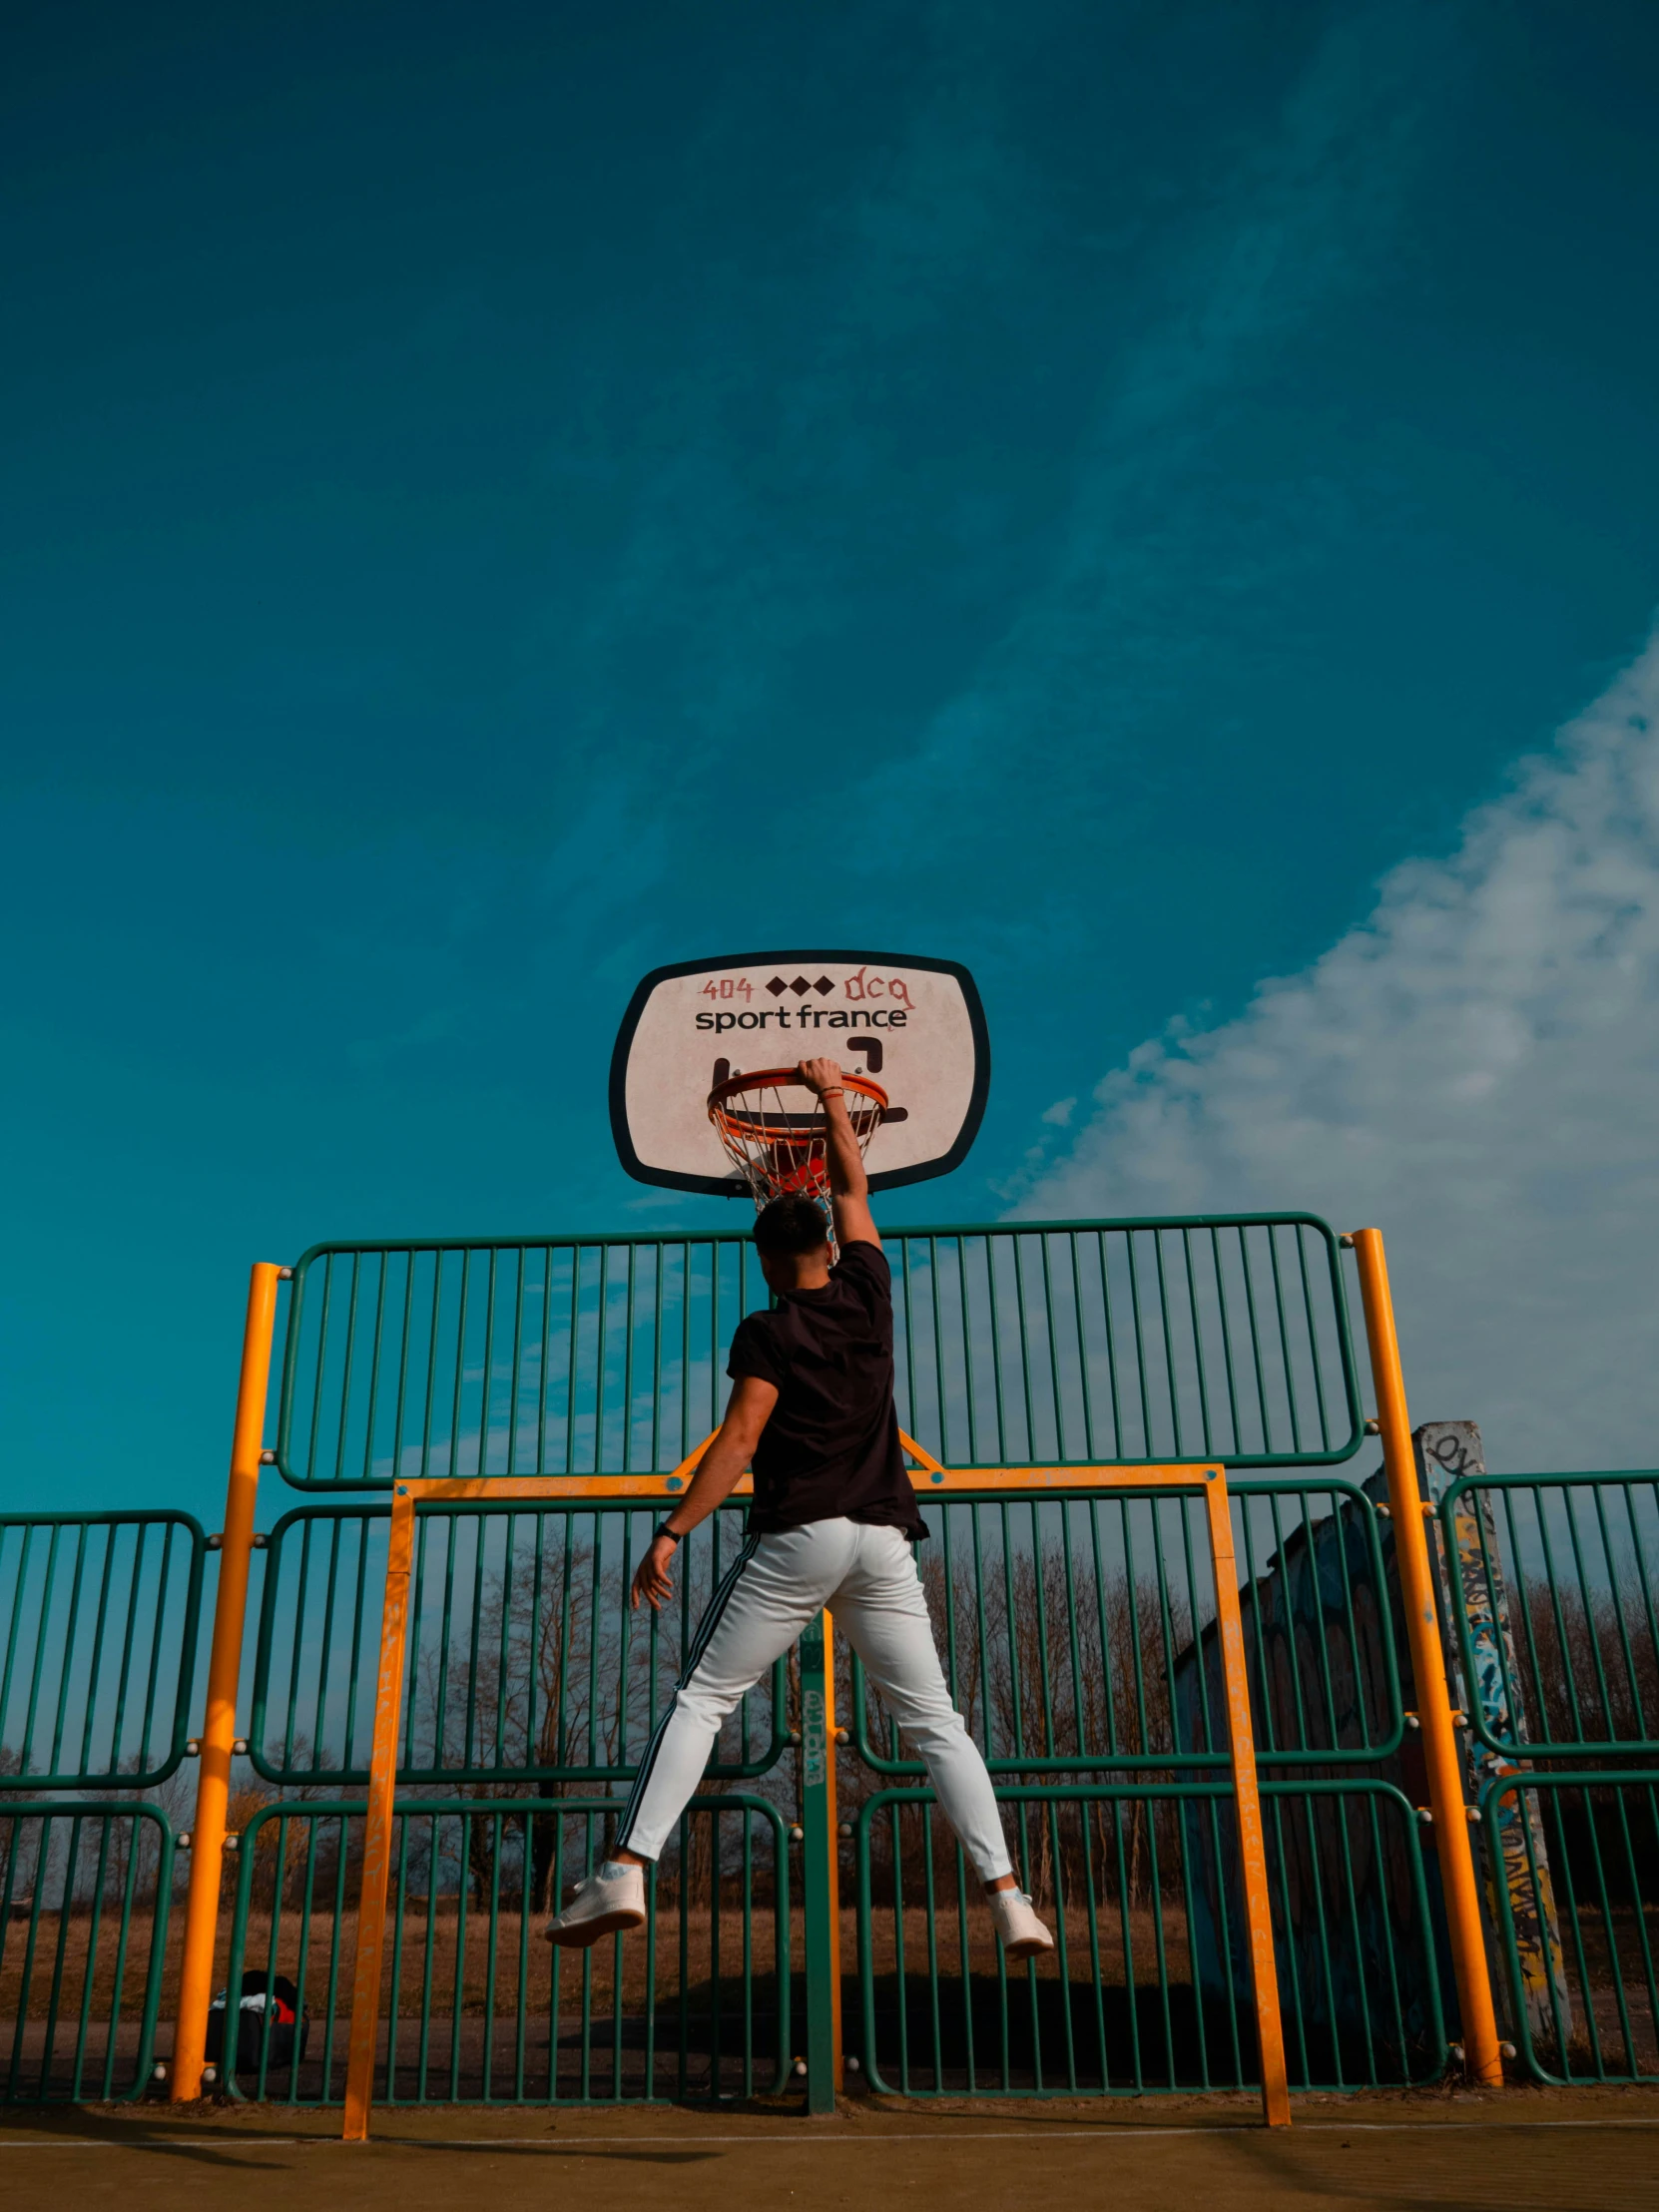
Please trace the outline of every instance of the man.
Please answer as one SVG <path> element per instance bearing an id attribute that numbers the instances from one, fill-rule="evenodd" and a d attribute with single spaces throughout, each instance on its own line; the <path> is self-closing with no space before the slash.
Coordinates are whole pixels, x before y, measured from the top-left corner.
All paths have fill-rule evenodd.
<path id="1" fill-rule="evenodd" d="M 893 1333 L 889 1271 L 867 1203 L 868 1186 L 834 1060 L 803 1060 L 798 1072 L 823 1102 L 838 1263 L 832 1266 L 823 1211 L 810 1197 L 780 1196 L 759 1213 L 754 1238 L 776 1310 L 746 1317 L 734 1336 L 728 1371 L 735 1384 L 722 1427 L 640 1563 L 632 1598 L 659 1607 L 672 1594 L 671 1567 L 679 1541 L 717 1508 L 752 1463 L 756 1485 L 745 1544 L 705 1613 L 669 1709 L 647 1748 L 610 1857 L 544 1932 L 554 1944 L 581 1946 L 646 1922 L 644 1868 L 657 1860 L 697 1787 L 726 1716 L 827 1605 L 905 1736 L 924 1760 L 940 1805 L 983 1882 L 1004 1952 L 1016 1961 L 1052 1949 L 1051 1936 L 1015 1881 L 989 1776 L 944 1683 L 910 1543 L 925 1533 L 899 1443 L 893 1395 Z"/>

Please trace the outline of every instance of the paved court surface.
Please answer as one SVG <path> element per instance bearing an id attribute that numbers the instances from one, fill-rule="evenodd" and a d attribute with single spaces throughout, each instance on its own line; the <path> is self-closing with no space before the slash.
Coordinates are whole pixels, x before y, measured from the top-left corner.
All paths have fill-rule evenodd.
<path id="1" fill-rule="evenodd" d="M 372 2145 L 342 2146 L 333 2135 L 338 2115 L 265 2108 L 14 2108 L 0 2115 L 0 2199 L 17 2212 L 108 2202 L 137 2209 L 257 2203 L 376 2212 L 452 2207 L 497 2212 L 568 2203 L 601 2212 L 650 2200 L 679 2208 L 926 2206 L 1034 2209 L 1097 2204 L 1117 2212 L 1255 2212 L 1255 2208 L 1443 2208 L 1443 2212 L 1603 2212 L 1603 2208 L 1659 2207 L 1659 2093 L 1647 2091 L 1513 2092 L 1487 2097 L 1464 2094 L 1296 2099 L 1296 2127 L 1269 2136 L 1239 2099 L 916 2110 L 857 2100 L 832 2119 L 810 2121 L 789 2105 L 721 2111 L 408 2110 L 382 2116 Z"/>

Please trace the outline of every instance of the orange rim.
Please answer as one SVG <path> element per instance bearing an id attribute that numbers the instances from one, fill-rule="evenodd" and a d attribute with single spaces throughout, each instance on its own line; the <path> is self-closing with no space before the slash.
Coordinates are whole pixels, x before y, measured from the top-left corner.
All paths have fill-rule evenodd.
<path id="1" fill-rule="evenodd" d="M 792 1193 L 809 1195 L 823 1204 L 828 1194 L 827 1119 L 815 1092 L 812 1106 L 795 1111 L 785 1106 L 781 1093 L 787 1088 L 810 1090 L 795 1068 L 770 1068 L 729 1077 L 709 1092 L 708 1113 L 725 1150 L 748 1182 L 759 1206 L 771 1197 Z M 847 1074 L 841 1078 L 841 1088 L 849 1094 L 849 1119 L 860 1153 L 865 1149 L 889 1102 L 885 1090 L 865 1077 Z"/>
<path id="2" fill-rule="evenodd" d="M 747 1112 L 733 1109 L 729 1102 L 752 1090 L 780 1089 L 791 1086 L 808 1089 L 794 1068 L 754 1070 L 728 1079 L 711 1089 L 708 1101 L 710 1116 L 723 1136 L 728 1134 L 767 1147 L 799 1145 L 819 1135 L 821 1127 L 815 1109 L 803 1109 L 800 1116 L 768 1117 L 759 1106 Z M 876 1120 L 890 1102 L 883 1088 L 866 1078 L 843 1073 L 842 1087 L 875 1110 Z M 862 1111 L 855 1115 L 855 1123 L 867 1118 Z"/>
<path id="3" fill-rule="evenodd" d="M 808 1087 L 795 1067 L 784 1067 L 755 1070 L 730 1076 L 711 1090 L 707 1099 L 711 1110 L 733 1096 L 754 1087 Z M 848 1072 L 841 1076 L 841 1085 L 885 1109 L 889 1102 L 887 1093 L 869 1078 Z"/>

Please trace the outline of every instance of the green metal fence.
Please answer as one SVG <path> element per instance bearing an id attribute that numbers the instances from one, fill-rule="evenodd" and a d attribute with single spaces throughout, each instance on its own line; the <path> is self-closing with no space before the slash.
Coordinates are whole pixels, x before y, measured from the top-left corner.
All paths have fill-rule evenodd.
<path id="1" fill-rule="evenodd" d="M 932 1540 L 919 1556 L 953 1690 L 993 1772 L 1014 1775 L 1224 1766 L 1228 1755 L 1212 1579 L 1201 1500 L 1095 1490 L 1041 1497 L 1013 1488 L 951 1503 L 922 1501 Z M 741 1538 L 741 1507 L 714 1515 L 681 1549 L 676 1607 L 664 1616 L 629 1608 L 629 1581 L 656 1515 L 623 1502 L 542 1508 L 443 1503 L 418 1509 L 399 1783 L 539 1779 L 588 1784 L 628 1779 L 656 1724 L 706 1600 Z M 1397 1749 L 1401 1723 L 1375 1508 L 1353 1485 L 1331 1480 L 1259 1486 L 1234 1498 L 1235 1543 L 1245 1575 L 1247 1646 L 1260 1757 L 1328 1766 L 1374 1762 Z M 296 1507 L 269 1535 L 248 1736 L 255 1772 L 274 1784 L 342 1787 L 366 1781 L 388 1509 L 358 1505 Z M 734 1716 L 710 1774 L 717 1780 L 751 1779 L 772 1770 L 789 1747 L 784 1662 Z M 851 1712 L 858 1755 L 877 1774 L 919 1775 L 870 1704 L 854 1659 Z"/>
<path id="2" fill-rule="evenodd" d="M 677 1557 L 677 1604 L 661 1614 L 628 1603 L 633 1571 L 662 1514 L 621 1502 L 541 1508 L 436 1503 L 417 1509 L 398 1783 L 554 1781 L 582 1785 L 630 1780 L 664 1709 L 704 1607 L 743 1541 L 741 1506 L 717 1513 L 684 1542 Z M 269 1536 L 249 1727 L 254 1771 L 272 1783 L 339 1789 L 367 1782 L 389 1508 L 305 1506 L 285 1514 Z M 787 1750 L 784 1661 L 731 1718 L 710 1774 L 734 1782 L 767 1773 Z"/>
<path id="3" fill-rule="evenodd" d="M 1259 2076 L 1226 1763 L 1228 1739 L 1212 1562 L 1200 1500 L 1111 1490 L 1043 1497 L 1015 1489 L 922 1504 L 931 1537 L 921 1569 L 954 1696 L 1002 1789 L 1022 1880 L 1056 1924 L 1056 1956 L 1011 1977 L 999 1964 L 983 1904 L 952 1840 L 934 1825 L 929 1791 L 889 1785 L 920 1773 L 850 1665 L 852 1752 L 838 1785 L 855 1837 L 863 2058 L 872 2084 L 916 2095 L 1133 2093 L 1251 2085 Z M 1352 1483 L 1306 1477 L 1254 1482 L 1231 1498 L 1258 1766 L 1304 1773 L 1263 1786 L 1288 2061 L 1299 2086 L 1395 2085 L 1436 2075 L 1446 2055 L 1417 1821 L 1399 1791 L 1355 1773 L 1398 1752 L 1403 1724 L 1376 1507 Z"/>
<path id="4" fill-rule="evenodd" d="M 1221 1863 L 1229 1758 L 1209 1538 L 1199 1500 L 1101 1490 L 1041 1498 L 1013 1486 L 967 1499 L 924 1499 L 923 1575 L 956 1697 L 1024 1829 L 1036 1804 L 1057 1836 L 1130 1798 L 1169 1825 L 1176 1779 L 1190 1772 L 1212 1834 L 1207 1845 L 1180 1829 L 1162 1849 L 1201 1902 L 1181 1906 L 1182 1941 L 1149 1940 L 1135 2002 L 1171 2019 L 1199 2010 L 1154 2068 L 1144 2056 L 1091 2070 L 1073 2057 L 1055 2078 L 1040 2049 L 1003 2040 L 1002 2071 L 1031 2088 L 1062 2078 L 1072 2092 L 1203 2084 L 1205 2019 L 1249 1997 L 1232 1875 L 1192 1873 Z M 677 1612 L 640 1623 L 627 1604 L 628 1581 L 653 1516 L 623 1500 L 552 1507 L 446 1503 L 418 1510 L 398 1804 L 415 1820 L 422 1788 L 462 1788 L 493 1805 L 538 1792 L 610 1786 L 611 1796 L 581 1802 L 585 1844 L 616 1814 L 708 1595 L 739 1538 L 741 1508 L 727 1507 L 683 1546 Z M 1233 1502 L 1253 1705 L 1265 1762 L 1340 1772 L 1395 1751 L 1402 1728 L 1374 1506 L 1355 1486 L 1331 1476 L 1262 1483 Z M 276 1786 L 337 1789 L 365 1776 L 384 1564 L 385 1507 L 300 1506 L 269 1538 L 251 1726 L 255 1770 Z M 1308 1966 L 1288 1936 L 1287 1965 L 1316 1992 L 1292 2016 L 1305 2041 L 1325 2035 L 1330 2059 L 1303 2061 L 1306 2079 L 1404 2081 L 1440 2029 L 1414 1950 L 1395 1972 L 1408 2027 L 1371 1989 L 1377 1943 L 1420 1921 L 1382 1909 L 1385 1894 L 1414 1899 L 1422 1882 L 1417 1839 L 1387 1792 L 1366 1799 L 1366 1871 Z M 864 1802 L 918 1808 L 926 1795 L 883 1792 L 884 1782 L 913 1774 L 843 1643 L 838 1656 L 852 1739 L 839 1764 L 842 1812 L 858 1824 L 859 1883 L 899 1881 L 897 1827 L 869 1829 Z M 785 1666 L 731 1721 L 710 1784 L 749 1779 L 770 1821 L 793 1821 L 799 1797 L 797 1688 Z M 1068 2001 L 1119 2016 L 1121 1955 L 1096 1934 L 1066 1944 Z M 508 2093 L 485 2067 L 476 2023 L 445 2044 L 447 2075 L 428 2054 L 409 2058 L 423 2093 Z M 1088 1915 L 1146 1911 L 1140 1832 L 1121 1895 L 1108 1852 Z M 939 1968 L 927 2005 L 971 2009 L 984 1999 Z M 1327 1827 L 1359 1817 L 1330 1782 L 1318 1793 Z M 1253 2024 L 1225 2070 L 1213 2076 L 1244 2083 L 1253 2063 Z M 311 2093 L 338 2075 L 344 2060 L 324 2036 Z M 558 1888 L 532 1850 L 531 1891 L 549 1909 Z M 445 1820 L 531 1824 L 541 1815 L 449 1812 Z M 1306 1787 L 1294 1815 L 1274 1802 L 1272 1830 L 1312 1819 Z M 353 1885 L 316 1922 L 337 1932 Z M 644 2093 L 627 2066 L 603 2093 Z M 322 1856 L 329 1880 L 343 1880 L 338 1850 Z M 1114 1790 L 1099 1779 L 1119 1769 L 1138 1777 Z M 867 2063 L 884 2080 L 878 2044 Z"/>
<path id="5" fill-rule="evenodd" d="M 699 1795 L 655 1873 L 647 1931 L 577 1954 L 552 1948 L 538 1928 L 566 1886 L 594 1870 L 620 1807 L 613 1799 L 507 1795 L 399 1800 L 375 2096 L 386 2103 L 447 2101 L 590 2102 L 749 2096 L 784 2089 L 792 2070 L 792 1952 L 801 1950 L 799 1902 L 792 1905 L 789 1829 L 777 1806 L 751 1796 Z M 249 2067 L 229 2053 L 233 2092 L 292 2102 L 337 2102 L 343 2094 L 363 1802 L 269 1806 L 243 1832 L 227 1987 L 240 1992 L 246 1973 L 292 1982 L 304 2046 L 274 2065 L 272 2011 L 261 2011 Z"/>
<path id="6" fill-rule="evenodd" d="M 1659 2070 L 1659 1771 L 1605 1770 L 1497 1773 L 1480 1793 L 1484 1829 L 1493 1864 L 1508 1867 L 1508 1878 L 1495 1886 L 1496 1914 L 1521 2055 L 1536 2076 L 1552 2082 L 1654 2082 Z M 1553 1933 L 1549 1970 L 1528 1972 L 1537 1947 L 1525 1935 L 1541 1925 Z M 1505 1844 L 1510 1836 L 1520 1839 L 1519 1863 Z"/>
<path id="7" fill-rule="evenodd" d="M 185 1753 L 207 1538 L 187 1513 L 155 1512 L 0 1515 L 0 1621 L 5 1622 L 0 1671 L 0 1791 L 147 1787 L 172 1774 Z"/>
<path id="8" fill-rule="evenodd" d="M 701 1799 L 659 1878 L 652 1936 L 576 1963 L 549 1954 L 534 1926 L 604 1845 L 708 1594 L 741 1534 L 741 1508 L 726 1508 L 683 1547 L 677 1612 L 639 1621 L 625 1593 L 652 1515 L 624 1500 L 541 1507 L 446 1502 L 419 1511 L 379 2094 L 397 2100 L 744 2094 L 785 2085 L 803 2036 L 790 2011 L 806 1941 L 788 1864 L 799 1807 L 799 1685 L 784 1664 L 730 1724 L 709 1788 L 746 1781 L 749 1795 Z M 958 2086 L 1086 2093 L 1249 2083 L 1255 2059 L 1232 1846 L 1209 1533 L 1191 1498 L 1103 1491 L 1042 1498 L 1015 1486 L 966 1499 L 927 1499 L 923 1574 L 958 1698 L 1000 1778 L 1027 1877 L 1060 1929 L 1061 1960 L 1011 1982 L 973 1954 L 984 1907 L 940 1840 L 920 1847 L 927 1793 L 886 1787 L 914 1771 L 838 1650 L 852 1739 L 838 1759 L 859 1909 L 846 1920 L 847 2020 L 863 2019 L 869 2078 L 927 2094 Z M 1253 1704 L 1265 1759 L 1318 1770 L 1284 1806 L 1268 1795 L 1293 2063 L 1306 2081 L 1404 2081 L 1434 2062 L 1437 2011 L 1417 1968 L 1417 1849 L 1389 1792 L 1365 1799 L 1366 1848 L 1342 1839 L 1359 1815 L 1331 1776 L 1398 1745 L 1400 1721 L 1373 1507 L 1352 1485 L 1330 1475 L 1265 1482 L 1233 1503 Z M 356 1503 L 295 1507 L 267 1539 L 250 1729 L 254 1775 L 285 1796 L 245 1812 L 227 1986 L 287 1974 L 311 2019 L 298 2064 L 224 2062 L 241 2092 L 325 2102 L 341 2095 L 362 1807 L 336 1795 L 366 1772 L 388 1509 Z M 955 1957 L 936 1949 L 920 1982 L 905 1961 L 919 1881 L 937 1905 L 949 1878 L 960 1939 Z M 1347 1873 L 1320 1876 L 1322 1837 L 1347 1858 Z M 1313 1955 L 1307 1898 L 1330 1893 Z"/>
<path id="9" fill-rule="evenodd" d="M 1337 1239 L 1323 1221 L 1290 1215 L 896 1232 L 883 1240 L 893 1269 L 901 1424 L 935 1455 L 954 1465 L 1136 1463 L 1221 1457 L 1235 1467 L 1329 1463 L 1351 1456 L 1364 1432 Z M 314 1246 L 293 1270 L 276 1451 L 284 1476 L 302 1488 L 385 1488 L 395 1477 L 666 1471 L 695 1449 L 722 1415 L 726 1351 L 737 1320 L 767 1299 L 748 1238 L 486 1240 Z"/>
<path id="10" fill-rule="evenodd" d="M 1527 2069 L 1546 2081 L 1632 2082 L 1659 2079 L 1659 2006 L 1654 1965 L 1659 1939 L 1659 1473 L 1636 1471 L 1469 1477 L 1451 1483 L 1438 1504 L 1454 1628 L 1476 1750 L 1470 1762 L 1484 1839 L 1489 1901 L 1508 1989 L 1511 2030 Z"/>
<path id="11" fill-rule="evenodd" d="M 0 1802 L 0 2102 L 127 2099 L 142 2093 L 151 2075 L 166 1956 L 175 1845 L 169 1822 L 156 1806 L 77 1799 L 67 1802 Z"/>
<path id="12" fill-rule="evenodd" d="M 1351 2087 L 1431 2079 L 1445 2062 L 1431 1830 L 1419 1815 L 1391 1621 L 1389 1533 L 1366 1487 L 1331 1472 L 1364 1434 L 1337 1240 L 1309 1216 L 982 1227 L 892 1235 L 901 1423 L 947 1465 L 998 1467 L 1227 1461 L 1291 2076 L 1301 2086 Z M 445 1501 L 418 1511 L 377 2096 L 551 2101 L 742 2095 L 785 2087 L 806 2034 L 801 1684 L 793 1656 L 736 1713 L 656 1887 L 651 1935 L 577 1958 L 548 1951 L 536 1925 L 604 1847 L 703 1607 L 741 1535 L 740 1507 L 723 1510 L 681 1549 L 676 1610 L 640 1618 L 626 1592 L 656 1511 L 603 1495 L 548 1506 Z M 846 2041 L 872 2085 L 912 2094 L 1093 2094 L 1250 2085 L 1256 2064 L 1232 1823 L 1213 1569 L 1201 1512 L 1179 1493 L 1021 1490 L 922 1499 L 931 1539 L 918 1556 L 954 1693 L 997 1778 L 1023 1878 L 1059 1932 L 1056 1957 L 1010 1975 L 992 1944 L 979 1893 L 843 1643 L 837 1650 Z M 311 2018 L 302 2056 L 225 2053 L 237 2091 L 318 2103 L 342 2093 L 350 1959 L 389 1515 L 375 1493 L 400 1476 L 671 1472 L 720 1419 L 731 1328 L 766 1292 L 740 1236 L 324 1245 L 294 1270 L 278 1410 L 279 1467 L 309 1498 L 266 1538 L 234 1822 L 241 1830 L 229 1976 L 291 1977 Z M 1437 1506 L 1490 1908 L 1521 2062 L 1543 2080 L 1659 2079 L 1659 1473 L 1639 1471 L 1455 1480 Z M 174 1838 L 161 1795 L 186 1754 L 208 1538 L 187 1514 L 0 1516 L 0 1992 L 8 2099 L 134 2095 L 165 2056 Z"/>
<path id="13" fill-rule="evenodd" d="M 953 1694 L 993 1774 L 1030 1778 L 1142 1769 L 1169 1773 L 1225 1767 L 1229 1754 L 1213 1578 L 1202 1499 L 1098 1489 L 1042 1495 L 1013 1487 L 954 1501 L 920 1500 L 931 1539 L 918 1560 Z M 1231 1501 L 1258 1762 L 1266 1766 L 1315 1764 L 1322 1770 L 1378 1763 L 1398 1749 L 1403 1724 L 1376 1507 L 1354 1484 L 1306 1477 L 1234 1489 Z M 853 1740 L 861 1761 L 878 1776 L 920 1776 L 868 1696 L 860 1666 L 851 1662 Z"/>
<path id="14" fill-rule="evenodd" d="M 1474 1689 L 1471 1720 L 1481 1742 L 1499 1759 L 1551 1757 L 1595 1762 L 1617 1753 L 1659 1762 L 1659 1472 L 1469 1477 L 1448 1487 L 1439 1509 L 1448 1553 L 1462 1563 L 1453 1611 L 1465 1676 Z"/>
<path id="15" fill-rule="evenodd" d="M 866 1799 L 854 1827 L 862 2061 L 871 2087 L 911 2096 L 1136 2094 L 1247 2088 L 1261 2080 L 1229 1789 L 1214 1782 L 1123 1783 L 1004 1787 L 1020 1878 L 1056 1931 L 1053 1956 L 1010 1970 L 995 1943 L 982 1894 L 925 1789 L 885 1789 Z M 1355 1780 L 1264 1785 L 1264 1808 L 1288 2067 L 1294 2087 L 1358 2088 L 1437 2079 L 1447 2060 L 1426 1894 L 1413 1809 L 1388 1786 Z"/>

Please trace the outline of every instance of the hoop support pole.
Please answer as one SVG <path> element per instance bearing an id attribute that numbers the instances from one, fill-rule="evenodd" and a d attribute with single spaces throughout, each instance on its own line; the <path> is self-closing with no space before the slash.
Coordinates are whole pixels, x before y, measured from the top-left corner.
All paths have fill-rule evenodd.
<path id="1" fill-rule="evenodd" d="M 1206 1492 L 1229 1727 L 1229 1748 L 1235 1795 L 1235 1816 L 1261 2064 L 1264 2123 L 1271 2128 L 1292 2125 L 1263 1827 L 1229 1498 L 1224 1474 L 1218 1472 Z"/>
<path id="2" fill-rule="evenodd" d="M 1461 2023 L 1467 2074 L 1482 2086 L 1502 2087 L 1503 2074 L 1455 1732 L 1445 1678 L 1443 1654 L 1382 1238 L 1377 1229 L 1352 1233 L 1363 1297 L 1400 1583 Z"/>
<path id="3" fill-rule="evenodd" d="M 278 1281 L 283 1271 L 275 1264 L 257 1263 L 252 1268 L 239 1381 L 203 1727 L 174 2047 L 170 2102 L 192 2101 L 200 2096 L 214 1971 L 227 1815 L 250 1568 Z"/>
<path id="4" fill-rule="evenodd" d="M 800 1639 L 803 1874 L 807 1986 L 807 2109 L 813 2115 L 832 2114 L 836 2093 L 842 2089 L 838 1860 L 832 1620 L 827 1609 L 805 1629 Z"/>
<path id="5" fill-rule="evenodd" d="M 376 2055 L 399 1727 L 405 1670 L 409 1588 L 413 1545 L 414 1501 L 409 1484 L 398 1483 L 393 1498 L 380 1641 L 354 1962 L 342 2141 L 367 2141 Z M 388 2073 L 395 2061 L 396 2019 L 388 2022 Z"/>

